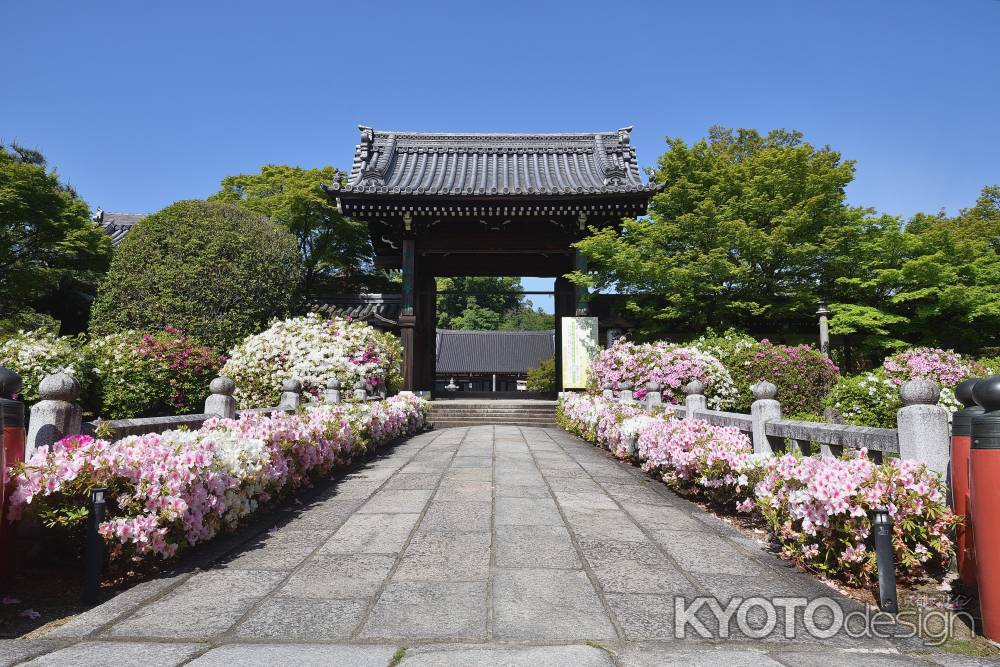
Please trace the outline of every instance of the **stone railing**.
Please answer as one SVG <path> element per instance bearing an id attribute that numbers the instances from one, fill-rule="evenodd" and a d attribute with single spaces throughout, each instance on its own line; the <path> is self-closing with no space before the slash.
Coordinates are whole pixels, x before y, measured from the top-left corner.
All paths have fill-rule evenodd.
<path id="1" fill-rule="evenodd" d="M 234 396 L 235 385 L 230 378 L 218 377 L 211 381 L 203 413 L 184 415 L 83 422 L 81 408 L 76 402 L 80 395 L 80 385 L 76 379 L 64 372 L 44 377 L 39 386 L 40 400 L 30 408 L 29 426 L 25 440 L 25 460 L 37 449 L 49 446 L 66 436 L 78 434 L 94 435 L 98 429 L 109 432 L 112 438 L 163 432 L 180 428 L 198 429 L 211 417 L 235 418 L 238 414 L 255 413 L 269 414 L 278 411 L 295 412 L 299 406 L 311 402 L 311 397 L 303 398 L 303 388 L 301 382 L 294 378 L 283 382 L 278 406 L 237 410 Z M 386 396 L 384 390 L 372 393 L 366 383 L 358 382 L 348 397 L 354 401 L 380 400 Z M 322 403 L 339 405 L 344 399 L 339 381 L 334 378 L 330 380 L 323 394 Z"/>
<path id="2" fill-rule="evenodd" d="M 950 413 L 937 404 L 941 391 L 934 382 L 924 379 L 910 380 L 899 388 L 903 407 L 897 411 L 897 428 L 893 429 L 802 421 L 783 418 L 780 403 L 776 400 L 777 388 L 772 382 L 760 382 L 752 387 L 754 398 L 749 415 L 708 409 L 702 383 L 695 381 L 685 387 L 685 404 L 662 406 L 659 384 L 649 383 L 643 404 L 649 411 L 665 409 L 682 419 L 702 419 L 713 425 L 735 427 L 750 437 L 755 453 L 779 453 L 793 447 L 806 454 L 817 453 L 839 455 L 846 449 L 866 449 L 873 460 L 881 462 L 884 454 L 896 455 L 901 458 L 920 462 L 943 476 L 948 475 L 950 460 Z M 609 388 L 603 389 L 604 396 L 635 405 L 632 388 L 627 386 L 616 394 Z"/>

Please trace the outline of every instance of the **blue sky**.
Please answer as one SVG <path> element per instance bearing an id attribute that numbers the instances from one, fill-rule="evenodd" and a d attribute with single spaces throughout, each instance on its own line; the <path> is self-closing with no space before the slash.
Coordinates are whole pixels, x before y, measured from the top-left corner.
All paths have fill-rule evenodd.
<path id="1" fill-rule="evenodd" d="M 116 211 L 152 212 L 175 200 L 211 195 L 225 175 L 257 170 L 265 162 L 349 168 L 359 122 L 385 129 L 468 131 L 594 131 L 634 125 L 633 140 L 643 164 L 653 164 L 667 135 L 696 140 L 711 126 L 799 129 L 815 144 L 829 144 L 858 163 L 856 179 L 847 192 L 851 203 L 902 215 L 970 206 L 982 185 L 1000 182 L 1000 3 L 996 0 L 921 0 L 609 2 L 295 2 L 62 2 L 9 0 L 0 4 L 5 47 L 0 64 L 0 139 L 37 147 L 92 206 Z"/>

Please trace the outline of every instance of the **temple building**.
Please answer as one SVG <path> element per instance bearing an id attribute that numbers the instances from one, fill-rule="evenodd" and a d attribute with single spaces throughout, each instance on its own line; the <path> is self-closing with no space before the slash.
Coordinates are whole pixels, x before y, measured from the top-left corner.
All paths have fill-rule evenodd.
<path id="1" fill-rule="evenodd" d="M 555 278 L 555 354 L 558 380 L 561 361 L 560 318 L 588 314 L 587 295 L 563 276 L 586 267 L 583 257 L 570 246 L 586 234 L 588 227 L 619 227 L 623 218 L 645 215 L 650 197 L 662 186 L 642 179 L 628 128 L 610 132 L 558 134 L 510 134 L 389 132 L 362 126 L 348 182 L 330 184 L 326 189 L 344 215 L 367 222 L 378 268 L 401 269 L 403 281 L 398 322 L 404 349 L 404 389 L 429 391 L 435 387 L 437 355 L 435 278 L 447 276 L 534 276 Z"/>

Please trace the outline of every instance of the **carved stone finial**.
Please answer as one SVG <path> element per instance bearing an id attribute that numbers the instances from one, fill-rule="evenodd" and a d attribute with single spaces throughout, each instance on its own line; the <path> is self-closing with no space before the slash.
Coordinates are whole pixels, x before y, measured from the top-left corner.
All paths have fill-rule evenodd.
<path id="1" fill-rule="evenodd" d="M 364 379 L 360 379 L 354 383 L 353 388 L 356 390 L 368 390 L 368 384 Z"/>
<path id="2" fill-rule="evenodd" d="M 41 400 L 53 400 L 73 403 L 78 399 L 81 389 L 79 382 L 72 376 L 64 372 L 60 372 L 55 374 L 49 375 L 42 379 L 39 385 L 39 395 Z"/>
<path id="3" fill-rule="evenodd" d="M 210 382 L 210 390 L 211 394 L 228 396 L 232 396 L 235 390 L 235 385 L 234 381 L 226 377 L 219 376 L 214 379 Z"/>
<path id="4" fill-rule="evenodd" d="M 777 388 L 775 384 L 765 380 L 756 383 L 750 388 L 755 400 L 775 400 L 777 393 Z"/>
<path id="5" fill-rule="evenodd" d="M 326 388 L 332 390 L 337 390 L 341 388 L 341 383 L 336 377 L 332 377 L 327 381 Z"/>
<path id="6" fill-rule="evenodd" d="M 630 390 L 634 387 L 634 383 L 628 380 L 623 381 L 619 382 L 619 390 Z"/>
<path id="7" fill-rule="evenodd" d="M 650 381 L 644 384 L 647 392 L 656 393 L 660 392 L 661 388 L 661 384 L 654 381 Z"/>
<path id="8" fill-rule="evenodd" d="M 917 378 L 904 383 L 900 388 L 900 397 L 904 406 L 917 405 L 924 404 L 929 405 L 936 404 L 940 396 L 940 389 L 937 384 L 930 380 L 925 378 Z"/>
<path id="9" fill-rule="evenodd" d="M 693 380 L 683 387 L 683 391 L 687 396 L 696 395 L 703 395 L 705 390 L 705 385 L 701 382 L 697 380 Z"/>
<path id="10" fill-rule="evenodd" d="M 0 398 L 11 399 L 21 391 L 23 384 L 22 378 L 17 373 L 10 369 L 0 367 Z"/>
<path id="11" fill-rule="evenodd" d="M 302 393 L 302 385 L 300 381 L 296 378 L 292 378 L 287 380 L 282 383 L 281 392 Z"/>

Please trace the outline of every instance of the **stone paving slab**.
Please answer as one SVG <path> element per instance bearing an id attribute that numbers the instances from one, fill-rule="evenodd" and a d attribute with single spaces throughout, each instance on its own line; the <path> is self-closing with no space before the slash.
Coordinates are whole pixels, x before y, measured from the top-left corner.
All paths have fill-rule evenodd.
<path id="1" fill-rule="evenodd" d="M 732 598 L 779 595 L 834 598 L 848 608 L 857 605 L 765 552 L 755 542 L 632 468 L 559 429 L 479 426 L 422 433 L 352 471 L 302 505 L 276 512 L 273 529 L 258 533 L 215 562 L 193 567 L 193 571 L 143 584 L 49 633 L 59 642 L 19 641 L 0 643 L 0 665 L 37 658 L 39 664 L 194 665 L 385 665 L 404 647 L 402 665 L 705 665 L 979 664 L 955 657 L 898 655 L 901 644 L 839 636 L 820 642 L 809 637 L 798 618 L 793 639 L 781 637 L 783 626 L 760 642 L 724 627 L 703 606 L 694 615 L 712 635 L 676 637 L 675 615 L 699 596 L 714 596 L 723 607 Z M 768 620 L 752 609 L 750 623 Z"/>

